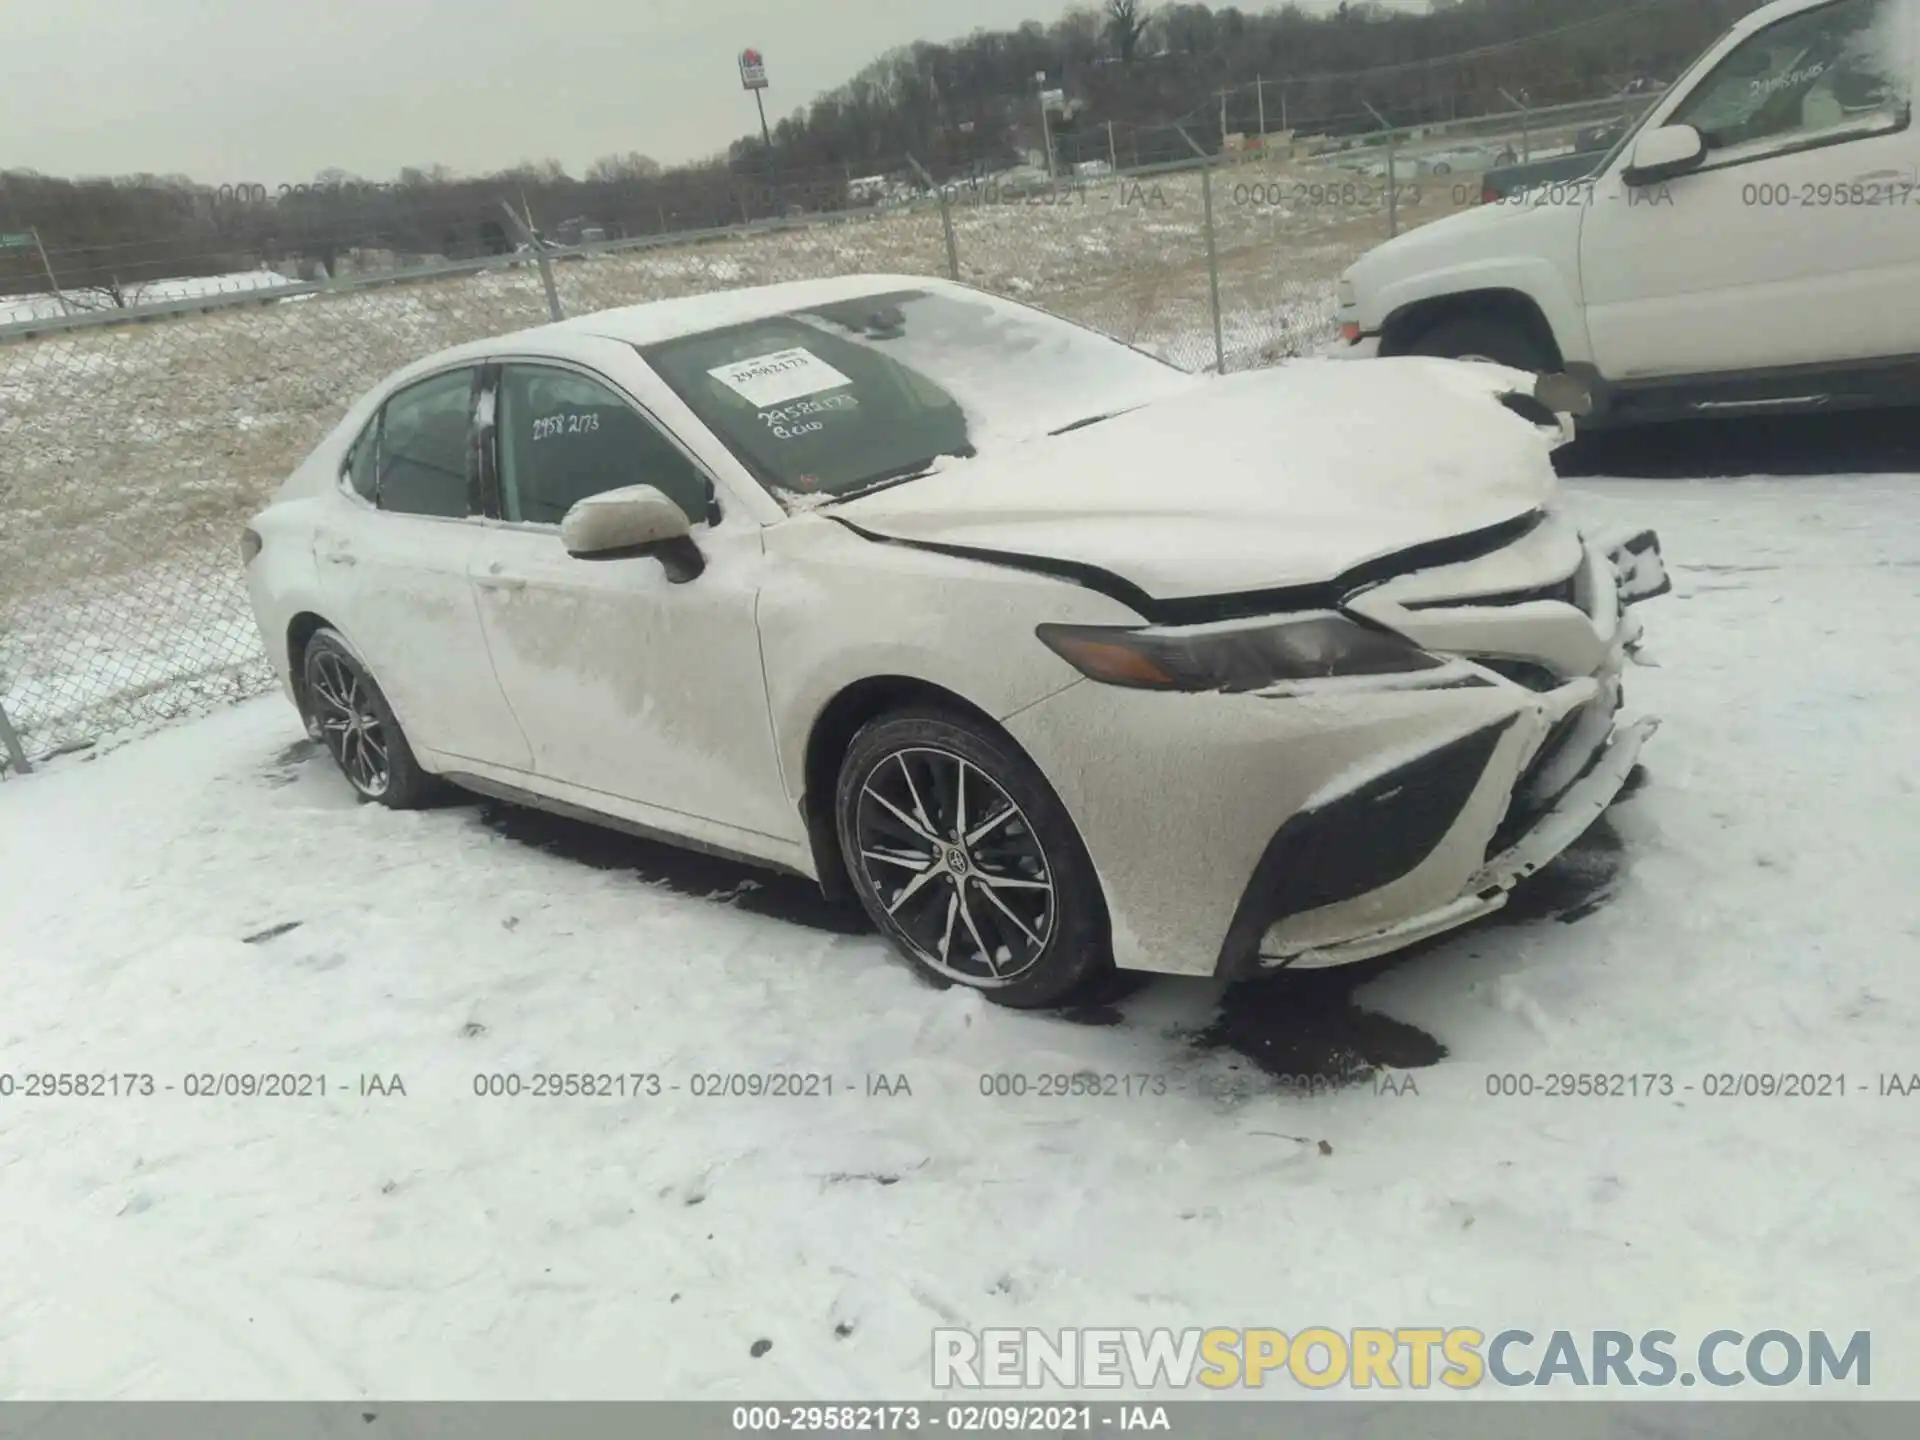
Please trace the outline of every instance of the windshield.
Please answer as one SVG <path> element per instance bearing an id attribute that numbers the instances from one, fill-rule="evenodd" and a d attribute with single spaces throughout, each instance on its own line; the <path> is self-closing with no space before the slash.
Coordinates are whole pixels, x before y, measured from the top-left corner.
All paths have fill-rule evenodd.
<path id="1" fill-rule="evenodd" d="M 1097 333 L 1022 306 L 981 296 L 909 289 L 832 302 L 641 347 L 642 356 L 756 478 L 790 508 L 859 494 L 951 464 L 1079 427 L 1200 383 L 1197 378 Z"/>

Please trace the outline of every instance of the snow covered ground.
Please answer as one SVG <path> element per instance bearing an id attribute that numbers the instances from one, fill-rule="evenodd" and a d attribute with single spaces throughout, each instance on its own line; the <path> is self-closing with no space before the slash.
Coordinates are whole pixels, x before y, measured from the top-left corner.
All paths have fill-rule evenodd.
<path id="1" fill-rule="evenodd" d="M 1875 1397 L 1920 1397 L 1919 1099 L 1878 1095 L 1879 1077 L 1920 1068 L 1920 476 L 1779 479 L 1578 482 L 1578 503 L 1600 523 L 1657 523 L 1679 588 L 1648 608 L 1651 667 L 1629 675 L 1629 707 L 1664 715 L 1643 786 L 1504 918 L 1362 975 L 1243 989 L 1159 981 L 1071 1019 L 1021 1016 L 923 985 L 799 885 L 527 814 L 469 803 L 406 816 L 356 805 L 274 696 L 0 787 L 0 1071 L 152 1074 L 153 1096 L 0 1101 L 0 1398 L 909 1397 L 926 1392 L 932 1326 L 1470 1324 L 1481 1328 L 1873 1331 Z M 661 1095 L 622 1100 L 478 1098 L 474 1077 L 542 1071 L 661 1075 Z M 1490 1099 L 1488 1076 L 1576 1072 L 1673 1075 L 1673 1098 Z M 986 1099 L 982 1076 L 1083 1071 L 1164 1077 L 1166 1092 L 1127 1099 Z M 695 1098 L 695 1075 L 772 1070 L 833 1076 L 831 1098 Z M 1846 1098 L 1706 1098 L 1707 1075 L 1844 1073 Z M 188 1098 L 189 1075 L 324 1076 L 324 1098 Z M 1418 1091 L 1388 1096 L 1374 1080 L 1309 1095 L 1272 1079 L 1250 1057 L 1284 1073 L 1332 1074 L 1369 1060 Z M 406 1094 L 362 1095 L 360 1076 L 399 1077 Z M 905 1077 L 912 1094 L 868 1094 L 867 1076 Z"/>
<path id="2" fill-rule="evenodd" d="M 289 285 L 289 278 L 275 271 L 257 270 L 206 276 L 174 278 L 127 284 L 122 297 L 128 307 L 183 299 L 232 294 Z M 52 292 L 0 297 L 0 325 L 52 318 L 82 311 L 97 311 L 113 308 L 112 298 L 97 290 L 77 289 L 66 295 L 66 304 Z"/>

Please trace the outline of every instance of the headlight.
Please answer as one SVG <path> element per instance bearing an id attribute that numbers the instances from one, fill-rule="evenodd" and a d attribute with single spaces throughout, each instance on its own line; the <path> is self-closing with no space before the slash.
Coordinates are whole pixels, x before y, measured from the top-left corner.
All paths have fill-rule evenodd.
<path id="1" fill-rule="evenodd" d="M 249 564 L 258 554 L 262 547 L 261 537 L 252 528 L 248 528 L 243 531 L 241 542 L 241 549 L 243 566 Z"/>
<path id="2" fill-rule="evenodd" d="M 1104 684 L 1165 691 L 1242 693 L 1289 681 L 1373 675 L 1397 675 L 1442 668 L 1446 663 L 1392 634 L 1361 625 L 1338 614 L 1328 613 L 1272 622 L 1183 630 L 1143 628 L 1042 625 L 1035 631 L 1039 639 L 1088 678 Z"/>
<path id="3" fill-rule="evenodd" d="M 1351 279 L 1342 276 L 1337 285 L 1337 302 L 1340 309 L 1353 309 L 1357 303 L 1357 292 Z"/>

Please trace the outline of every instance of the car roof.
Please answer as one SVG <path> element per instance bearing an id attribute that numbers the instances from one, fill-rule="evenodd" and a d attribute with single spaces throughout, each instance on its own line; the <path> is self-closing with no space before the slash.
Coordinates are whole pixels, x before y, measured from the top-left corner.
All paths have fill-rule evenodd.
<path id="1" fill-rule="evenodd" d="M 889 274 L 860 274 L 711 292 L 604 310 L 449 348 L 407 368 L 409 374 L 506 350 L 564 350 L 566 339 L 585 336 L 638 345 L 652 344 L 703 331 L 741 324 L 809 306 L 908 289 L 932 290 L 978 295 L 968 287 L 932 277 Z"/>
<path id="2" fill-rule="evenodd" d="M 1778 20 L 1797 13 L 1835 3 L 1835 0 L 1772 0 L 1739 18 L 1731 28 L 1732 33 L 1747 34 L 1770 25 Z"/>

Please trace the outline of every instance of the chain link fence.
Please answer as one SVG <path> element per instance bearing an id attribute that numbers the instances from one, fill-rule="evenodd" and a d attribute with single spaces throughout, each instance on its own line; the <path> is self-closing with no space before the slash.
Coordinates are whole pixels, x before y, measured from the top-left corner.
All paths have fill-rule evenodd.
<path id="1" fill-rule="evenodd" d="M 1248 368 L 1308 353 L 1332 340 L 1335 279 L 1353 259 L 1394 232 L 1463 208 L 1478 198 L 1472 175 L 1419 159 L 1445 140 L 1399 135 L 1341 154 L 1310 156 L 1274 143 L 1245 155 L 1198 157 L 1132 172 L 950 183 L 901 203 L 688 235 L 560 248 L 541 243 L 504 256 L 261 289 L 257 275 L 230 293 L 195 293 L 103 313 L 63 314 L 0 326 L 0 742 L 9 716 L 26 758 L 111 737 L 258 693 L 272 683 L 240 578 L 238 538 L 246 520 L 360 394 L 397 368 L 437 349 L 573 314 L 718 289 L 860 272 L 950 276 L 1075 319 L 1192 370 Z M 19 770 L 21 757 L 0 743 L 0 769 Z"/>

